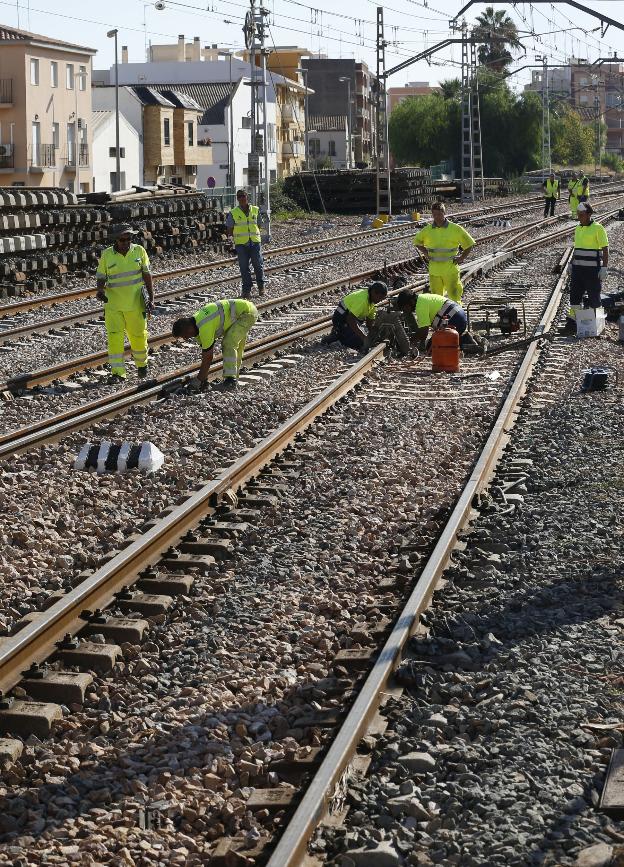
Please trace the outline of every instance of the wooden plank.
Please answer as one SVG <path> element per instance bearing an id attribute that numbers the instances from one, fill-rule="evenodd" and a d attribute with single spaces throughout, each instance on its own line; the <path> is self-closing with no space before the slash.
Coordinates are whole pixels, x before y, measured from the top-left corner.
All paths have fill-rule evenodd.
<path id="1" fill-rule="evenodd" d="M 615 818 L 624 818 L 624 749 L 613 749 L 599 806 L 600 810 Z"/>

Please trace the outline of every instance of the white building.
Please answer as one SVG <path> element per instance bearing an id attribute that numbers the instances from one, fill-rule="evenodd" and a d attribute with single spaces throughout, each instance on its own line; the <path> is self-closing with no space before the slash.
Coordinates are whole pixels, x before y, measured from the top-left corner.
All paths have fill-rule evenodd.
<path id="1" fill-rule="evenodd" d="M 344 169 L 354 166 L 353 153 L 353 142 L 351 150 L 351 158 L 348 157 L 348 146 L 349 134 L 346 116 L 311 116 L 309 120 L 308 145 L 310 166 L 314 168 L 323 168 L 323 167 Z"/>
<path id="2" fill-rule="evenodd" d="M 93 191 L 98 192 L 112 192 L 116 190 L 116 145 L 115 112 L 111 110 L 95 110 L 92 115 L 93 151 Z M 142 169 L 142 146 L 139 133 L 120 112 L 119 136 L 120 146 L 120 169 L 121 181 L 120 190 L 143 184 Z"/>
<path id="3" fill-rule="evenodd" d="M 211 141 L 213 148 L 212 164 L 208 166 L 198 165 L 197 188 L 204 188 L 209 177 L 214 177 L 216 186 L 227 186 L 229 157 L 232 146 L 230 130 L 233 126 L 234 186 L 244 186 L 247 182 L 248 156 L 251 150 L 251 111 L 250 64 L 235 57 L 220 58 L 216 51 L 206 52 L 206 60 L 163 60 L 141 63 L 122 62 L 119 65 L 120 107 L 136 130 L 142 129 L 135 110 L 121 103 L 121 91 L 132 92 L 132 87 L 146 86 L 158 91 L 169 88 L 192 97 L 205 111 L 198 124 L 198 142 Z M 277 176 L 276 129 L 276 102 L 275 85 L 288 80 L 272 72 L 267 84 L 267 145 L 269 178 L 274 181 Z M 114 100 L 114 66 L 109 70 L 94 70 L 93 108 L 110 108 L 110 95 L 106 100 L 100 93 L 111 90 Z"/>

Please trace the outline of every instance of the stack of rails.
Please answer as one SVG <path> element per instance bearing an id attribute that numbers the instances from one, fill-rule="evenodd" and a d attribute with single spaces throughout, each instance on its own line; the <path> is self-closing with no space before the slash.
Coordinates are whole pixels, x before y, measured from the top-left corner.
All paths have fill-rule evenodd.
<path id="1" fill-rule="evenodd" d="M 338 213 L 374 213 L 376 209 L 376 175 L 374 171 L 366 170 L 323 170 L 318 172 L 302 172 L 284 179 L 284 189 L 287 195 L 304 207 L 322 211 L 324 206 L 327 211 Z M 404 168 L 391 171 L 392 207 L 395 212 L 404 211 L 425 210 L 434 202 L 435 192 L 430 170 L 421 168 Z"/>
<path id="2" fill-rule="evenodd" d="M 113 198 L 105 194 L 91 194 L 84 205 L 73 192 L 57 188 L 0 188 L 0 298 L 4 299 L 32 291 L 53 289 L 64 281 L 69 272 L 85 277 L 94 272 L 101 251 L 111 244 L 110 227 L 116 223 L 132 222 L 138 232 L 138 240 L 154 257 L 176 248 L 188 250 L 207 248 L 222 256 L 226 251 L 226 236 L 224 214 L 217 208 L 215 199 L 200 193 L 181 191 L 158 191 L 160 195 L 138 193 Z"/>
<path id="3" fill-rule="evenodd" d="M 461 179 L 441 181 L 434 181 L 433 184 L 435 190 L 436 196 L 442 199 L 459 199 L 461 196 Z M 509 182 L 502 178 L 484 178 L 485 198 L 498 197 L 504 197 L 509 195 Z M 477 182 L 477 191 L 480 195 L 480 182 Z"/>

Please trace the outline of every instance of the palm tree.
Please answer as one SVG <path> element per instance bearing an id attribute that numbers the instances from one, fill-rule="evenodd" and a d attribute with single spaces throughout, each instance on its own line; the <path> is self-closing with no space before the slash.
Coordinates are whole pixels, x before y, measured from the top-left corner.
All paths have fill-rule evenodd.
<path id="1" fill-rule="evenodd" d="M 453 79 L 449 79 L 444 81 L 440 84 L 442 95 L 445 100 L 457 100 L 461 95 L 461 83 L 460 79 L 457 78 Z"/>
<path id="2" fill-rule="evenodd" d="M 517 27 L 511 18 L 502 10 L 495 11 L 493 7 L 486 7 L 485 11 L 476 18 L 477 24 L 473 29 L 472 37 L 483 41 L 478 50 L 478 57 L 480 64 L 494 71 L 501 72 L 513 61 L 513 57 L 509 49 L 517 49 L 522 47 L 518 35 Z"/>

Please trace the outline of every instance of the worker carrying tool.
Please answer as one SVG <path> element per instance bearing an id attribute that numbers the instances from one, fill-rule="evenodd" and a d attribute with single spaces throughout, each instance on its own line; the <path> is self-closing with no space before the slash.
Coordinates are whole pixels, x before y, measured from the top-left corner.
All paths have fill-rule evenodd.
<path id="1" fill-rule="evenodd" d="M 426 339 L 430 327 L 434 331 L 442 327 L 449 327 L 455 329 L 461 336 L 467 329 L 467 316 L 460 304 L 443 296 L 423 291 L 418 294 L 409 289 L 404 289 L 399 292 L 396 302 L 396 307 L 404 316 L 416 340 L 422 341 Z"/>
<path id="2" fill-rule="evenodd" d="M 122 224 L 113 231 L 114 245 L 103 250 L 98 263 L 96 275 L 97 285 L 96 297 L 104 303 L 105 324 L 108 341 L 108 356 L 113 382 L 126 378 L 124 358 L 124 334 L 127 334 L 139 378 L 145 378 L 148 368 L 148 342 L 147 317 L 153 307 L 154 297 L 149 258 L 146 251 L 141 245 L 132 243 L 132 237 L 135 233 L 130 225 Z"/>
<path id="3" fill-rule="evenodd" d="M 576 171 L 568 183 L 569 199 L 569 204 L 572 217 L 576 219 L 577 213 L 577 209 L 579 202 L 584 202 L 588 200 L 589 196 L 589 183 L 588 178 L 583 175 L 581 171 Z"/>
<path id="4" fill-rule="evenodd" d="M 238 204 L 226 216 L 226 234 L 233 239 L 234 251 L 237 257 L 242 280 L 242 298 L 250 298 L 253 283 L 250 265 L 253 266 L 260 298 L 265 294 L 265 280 L 261 247 L 261 239 L 260 226 L 261 218 L 259 206 L 249 204 L 247 194 L 244 190 L 238 190 L 236 194 Z"/>
<path id="5" fill-rule="evenodd" d="M 570 303 L 572 308 L 580 306 L 586 292 L 588 297 L 588 306 L 596 309 L 601 307 L 601 289 L 607 277 L 609 256 L 609 245 L 607 233 L 602 225 L 592 219 L 593 210 L 589 202 L 580 202 L 577 207 L 579 225 L 575 228 L 573 253 L 568 269 L 570 276 Z"/>
<path id="6" fill-rule="evenodd" d="M 463 289 L 460 277 L 459 265 L 464 262 L 470 251 L 475 245 L 475 241 L 466 230 L 446 218 L 446 210 L 443 202 L 437 202 L 432 205 L 432 215 L 433 221 L 418 232 L 412 242 L 423 255 L 428 265 L 431 292 L 441 296 L 445 294 L 451 299 L 459 303 L 462 297 Z"/>
<path id="7" fill-rule="evenodd" d="M 344 296 L 338 304 L 332 318 L 333 329 L 322 342 L 326 345 L 338 340 L 346 347 L 355 349 L 363 353 L 367 351 L 371 343 L 368 333 L 364 331 L 362 326 L 366 323 L 368 329 L 372 329 L 377 313 L 376 306 L 388 296 L 388 288 L 386 284 L 380 281 L 375 281 L 367 287 L 355 290 Z"/>
<path id="8" fill-rule="evenodd" d="M 556 203 L 560 198 L 560 181 L 555 177 L 555 173 L 551 172 L 548 179 L 546 179 L 543 183 L 545 202 L 544 212 L 543 216 L 546 217 L 555 215 L 555 207 Z"/>
<path id="9" fill-rule="evenodd" d="M 191 381 L 191 387 L 195 390 L 204 390 L 207 386 L 207 375 L 213 360 L 214 346 L 217 339 L 222 338 L 223 380 L 219 387 L 226 389 L 236 388 L 244 350 L 248 334 L 258 318 L 258 311 L 251 301 L 244 299 L 226 299 L 209 303 L 200 309 L 194 316 L 181 318 L 174 322 L 172 333 L 174 337 L 189 339 L 194 338 L 202 350 L 202 361 L 197 377 Z"/>

